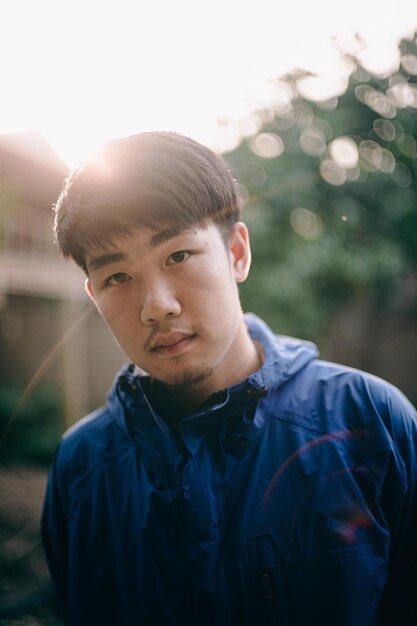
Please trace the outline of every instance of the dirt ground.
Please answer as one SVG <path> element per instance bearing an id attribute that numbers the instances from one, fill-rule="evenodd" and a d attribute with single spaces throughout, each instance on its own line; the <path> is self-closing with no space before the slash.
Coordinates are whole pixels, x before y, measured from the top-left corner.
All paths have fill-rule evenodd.
<path id="1" fill-rule="evenodd" d="M 63 622 L 60 618 L 51 587 L 40 541 L 39 522 L 47 475 L 47 470 L 32 467 L 10 466 L 4 467 L 0 466 L 0 626 L 62 626 Z"/>

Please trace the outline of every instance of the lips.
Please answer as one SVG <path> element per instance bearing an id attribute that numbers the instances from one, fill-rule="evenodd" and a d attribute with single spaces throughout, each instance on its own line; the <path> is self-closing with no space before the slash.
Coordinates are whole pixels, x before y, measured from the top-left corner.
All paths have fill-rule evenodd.
<path id="1" fill-rule="evenodd" d="M 175 332 L 164 335 L 158 335 L 151 344 L 150 351 L 156 353 L 163 355 L 168 355 L 179 354 L 188 347 L 195 338 L 195 334 L 187 334 Z"/>

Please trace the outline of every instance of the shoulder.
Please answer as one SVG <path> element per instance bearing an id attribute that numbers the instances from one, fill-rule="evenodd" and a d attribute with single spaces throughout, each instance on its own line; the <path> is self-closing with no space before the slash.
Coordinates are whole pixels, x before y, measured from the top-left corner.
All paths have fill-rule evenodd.
<path id="1" fill-rule="evenodd" d="M 54 460 L 55 471 L 63 478 L 70 480 L 72 476 L 89 471 L 101 464 L 120 454 L 124 448 L 129 447 L 130 440 L 126 433 L 120 428 L 116 420 L 107 407 L 102 407 L 81 419 L 65 432 L 57 448 Z"/>
<path id="2" fill-rule="evenodd" d="M 380 430 L 397 440 L 410 435 L 415 436 L 417 429 L 417 411 L 400 390 L 385 380 L 357 369 L 318 359 L 308 363 L 305 368 L 286 384 L 280 403 L 275 406 L 281 411 L 300 416 L 310 426 L 328 432 L 345 428 L 350 430 L 365 429 Z"/>
<path id="3" fill-rule="evenodd" d="M 417 426 L 417 415 L 414 407 L 399 389 L 387 381 L 358 369 L 318 360 L 315 364 L 315 372 L 313 376 L 321 387 L 334 408 L 338 407 L 339 403 L 343 403 L 346 407 L 350 407 L 360 413 L 364 419 L 368 416 L 371 420 L 376 415 L 380 418 L 386 427 L 394 431 L 399 424 Z"/>
<path id="4" fill-rule="evenodd" d="M 109 429 L 112 429 L 114 422 L 113 418 L 107 407 L 102 407 L 98 409 L 82 418 L 66 430 L 62 437 L 62 447 L 68 449 L 78 445 L 82 442 L 86 442 L 90 440 L 96 440 L 106 434 Z"/>
<path id="5" fill-rule="evenodd" d="M 65 431 L 61 439 L 70 441 L 89 432 L 93 432 L 102 428 L 109 417 L 110 417 L 109 412 L 105 406 L 103 406 L 88 414 L 76 422 Z"/>

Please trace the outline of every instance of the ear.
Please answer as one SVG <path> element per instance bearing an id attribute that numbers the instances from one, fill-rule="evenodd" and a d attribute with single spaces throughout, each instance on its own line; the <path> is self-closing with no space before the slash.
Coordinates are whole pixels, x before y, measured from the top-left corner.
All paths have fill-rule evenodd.
<path id="1" fill-rule="evenodd" d="M 251 253 L 248 229 L 243 222 L 238 222 L 233 225 L 229 234 L 229 249 L 234 277 L 237 283 L 244 282 L 246 279 L 249 273 L 251 262 Z"/>
<path id="2" fill-rule="evenodd" d="M 90 279 L 87 277 L 84 284 L 85 290 L 87 294 L 94 304 L 97 306 L 97 304 L 93 289 L 91 283 Z"/>

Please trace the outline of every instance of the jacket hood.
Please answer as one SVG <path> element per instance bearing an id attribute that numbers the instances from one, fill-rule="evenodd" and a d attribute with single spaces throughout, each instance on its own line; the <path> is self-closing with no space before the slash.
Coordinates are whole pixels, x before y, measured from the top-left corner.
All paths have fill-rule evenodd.
<path id="1" fill-rule="evenodd" d="M 310 362 L 318 356 L 318 349 L 313 343 L 281 335 L 275 335 L 271 330 L 262 320 L 252 313 L 248 313 L 243 316 L 251 337 L 262 345 L 265 355 L 263 364 L 260 369 L 243 381 L 226 390 L 226 398 L 212 408 L 208 412 L 224 407 L 233 396 L 234 407 L 243 406 L 248 403 L 248 399 L 266 396 L 269 392 L 285 383 L 294 376 Z M 141 380 L 146 374 L 131 362 L 122 368 L 116 376 L 114 384 L 107 397 L 107 406 L 122 428 L 126 431 L 126 423 L 124 413 L 124 408 L 134 413 L 143 412 L 152 415 L 151 422 L 157 421 L 161 431 L 165 431 L 165 426 L 154 414 L 144 393 L 138 393 L 141 387 Z M 207 413 L 205 409 L 201 413 Z"/>
<path id="2" fill-rule="evenodd" d="M 244 317 L 251 337 L 262 345 L 265 351 L 264 363 L 260 369 L 247 379 L 249 383 L 268 389 L 275 389 L 294 376 L 311 361 L 318 357 L 319 353 L 316 345 L 309 341 L 297 339 L 282 335 L 275 335 L 267 325 L 258 317 L 252 313 L 247 313 Z"/>

